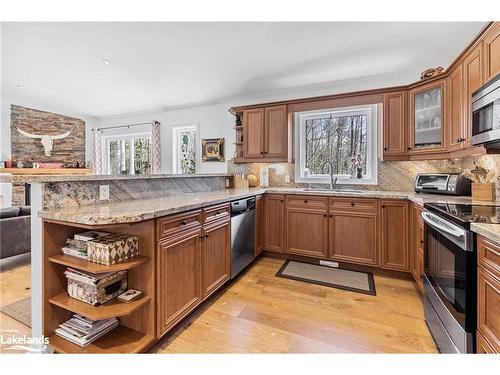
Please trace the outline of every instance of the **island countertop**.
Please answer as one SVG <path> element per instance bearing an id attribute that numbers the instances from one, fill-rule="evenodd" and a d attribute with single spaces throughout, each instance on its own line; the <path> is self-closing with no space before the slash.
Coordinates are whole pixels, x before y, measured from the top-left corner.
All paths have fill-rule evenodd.
<path id="1" fill-rule="evenodd" d="M 44 210 L 38 212 L 41 218 L 88 225 L 101 225 L 137 222 L 176 213 L 209 206 L 247 197 L 266 193 L 273 194 L 290 194 L 341 197 L 395 199 L 405 199 L 420 205 L 427 203 L 471 203 L 471 197 L 464 197 L 444 196 L 428 194 L 418 194 L 414 192 L 395 191 L 353 190 L 339 190 L 333 191 L 309 190 L 301 188 L 269 188 L 226 189 L 206 192 L 188 193 L 107 203 L 84 205 L 75 208 Z M 484 204 L 492 204 L 485 201 Z"/>

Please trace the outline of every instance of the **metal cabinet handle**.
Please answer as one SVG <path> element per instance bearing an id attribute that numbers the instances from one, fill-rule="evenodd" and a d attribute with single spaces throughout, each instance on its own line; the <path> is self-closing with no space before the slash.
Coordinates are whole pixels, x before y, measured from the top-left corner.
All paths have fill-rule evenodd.
<path id="1" fill-rule="evenodd" d="M 407 150 L 411 150 L 412 148 L 411 147 L 407 147 Z"/>
<path id="2" fill-rule="evenodd" d="M 215 215 L 219 215 L 222 213 L 220 211 L 216 211 Z"/>
<path id="3" fill-rule="evenodd" d="M 386 147 L 384 147 L 383 150 L 386 151 L 389 149 Z"/>
<path id="4" fill-rule="evenodd" d="M 351 206 L 355 206 L 355 203 L 353 202 L 350 203 Z"/>
<path id="5" fill-rule="evenodd" d="M 179 223 L 182 225 L 186 225 L 187 223 L 187 221 L 185 220 L 183 220 Z"/>
<path id="6" fill-rule="evenodd" d="M 331 214 L 328 216 L 331 218 L 333 218 L 333 215 Z"/>
<path id="7" fill-rule="evenodd" d="M 307 205 L 308 201 L 307 198 L 306 200 L 305 198 L 304 203 L 306 203 Z"/>

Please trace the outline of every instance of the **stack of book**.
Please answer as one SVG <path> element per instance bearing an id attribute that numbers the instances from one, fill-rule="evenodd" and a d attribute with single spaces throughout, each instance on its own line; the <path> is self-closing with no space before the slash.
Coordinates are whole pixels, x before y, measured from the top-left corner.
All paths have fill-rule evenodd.
<path id="1" fill-rule="evenodd" d="M 67 246 L 63 247 L 62 250 L 63 254 L 73 256 L 84 259 L 88 259 L 88 241 L 110 235 L 111 234 L 106 232 L 92 231 L 86 231 L 88 232 L 79 233 L 74 235 L 73 239 L 70 238 L 66 240 Z"/>
<path id="2" fill-rule="evenodd" d="M 119 320 L 115 317 L 108 319 L 94 321 L 75 313 L 72 318 L 59 325 L 55 332 L 59 336 L 69 341 L 82 347 L 87 346 L 115 328 L 119 325 Z"/>

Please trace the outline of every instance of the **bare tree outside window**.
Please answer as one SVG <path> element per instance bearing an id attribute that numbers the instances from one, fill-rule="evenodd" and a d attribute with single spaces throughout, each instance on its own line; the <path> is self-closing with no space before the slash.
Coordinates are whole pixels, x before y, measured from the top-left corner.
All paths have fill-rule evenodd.
<path id="1" fill-rule="evenodd" d="M 341 175 L 350 175 L 355 176 L 357 172 L 357 167 L 362 168 L 362 173 L 366 175 L 367 145 L 367 116 L 363 114 L 359 115 L 333 116 L 326 116 L 322 118 L 307 119 L 305 122 L 305 166 L 309 173 L 313 175 L 322 174 L 322 166 L 325 161 L 332 161 L 335 169 L 333 173 Z"/>

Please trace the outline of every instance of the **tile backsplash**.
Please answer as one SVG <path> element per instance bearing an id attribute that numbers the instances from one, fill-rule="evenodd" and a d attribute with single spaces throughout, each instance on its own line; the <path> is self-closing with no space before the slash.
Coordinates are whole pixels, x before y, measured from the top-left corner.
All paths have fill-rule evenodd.
<path id="1" fill-rule="evenodd" d="M 419 173 L 430 172 L 460 172 L 464 169 L 474 169 L 474 163 L 487 169 L 500 169 L 500 155 L 483 155 L 475 157 L 468 157 L 460 159 L 433 160 L 425 161 L 379 161 L 378 168 L 378 185 L 351 185 L 353 186 L 341 185 L 344 187 L 355 187 L 356 189 L 405 191 L 409 191 L 413 190 L 415 176 Z M 235 164 L 229 163 L 229 173 L 251 173 L 255 175 L 259 178 L 260 174 L 260 168 L 263 166 L 269 166 L 269 185 L 279 187 L 299 187 L 308 186 L 307 184 L 295 183 L 295 165 L 292 163 L 263 163 Z M 290 176 L 290 183 L 285 182 L 286 176 Z"/>

